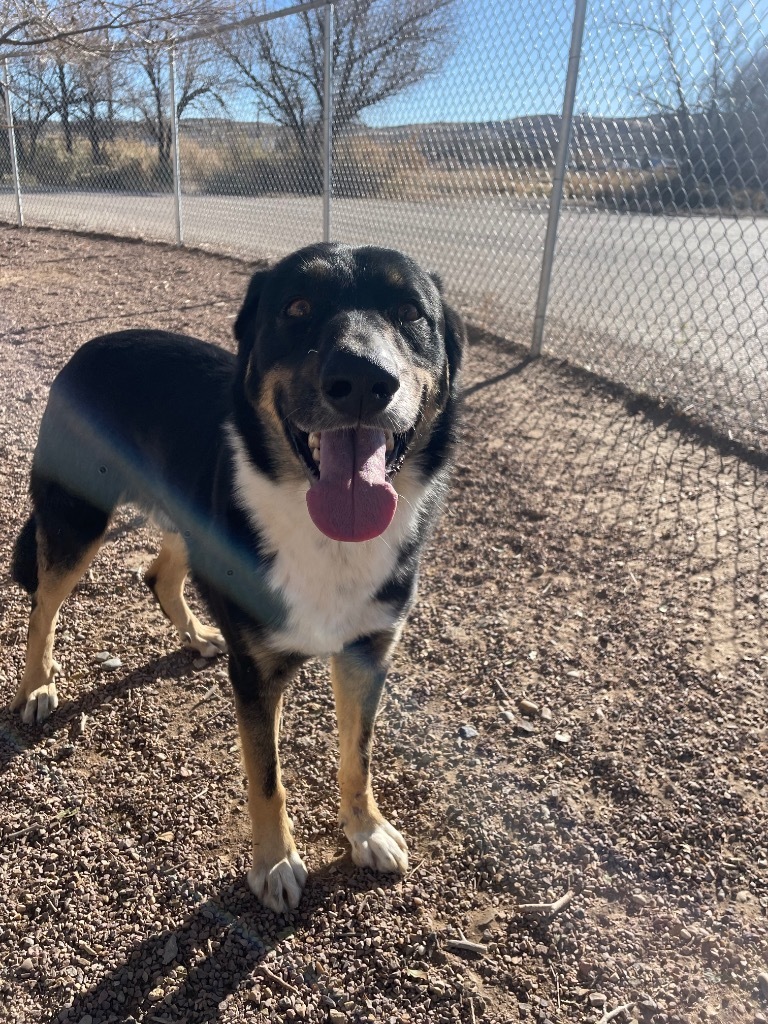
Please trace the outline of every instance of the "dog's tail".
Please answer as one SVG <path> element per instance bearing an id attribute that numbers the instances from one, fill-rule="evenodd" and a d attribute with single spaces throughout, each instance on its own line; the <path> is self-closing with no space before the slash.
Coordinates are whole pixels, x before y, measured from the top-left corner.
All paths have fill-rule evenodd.
<path id="1" fill-rule="evenodd" d="M 35 516 L 31 515 L 22 529 L 15 543 L 12 557 L 11 572 L 13 580 L 29 593 L 33 594 L 37 591 L 38 585 L 37 550 L 36 523 Z"/>

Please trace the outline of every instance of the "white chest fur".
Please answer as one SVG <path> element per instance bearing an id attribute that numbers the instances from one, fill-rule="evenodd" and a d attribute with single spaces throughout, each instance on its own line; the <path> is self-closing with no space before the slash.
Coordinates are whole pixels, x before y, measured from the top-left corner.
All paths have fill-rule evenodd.
<path id="1" fill-rule="evenodd" d="M 269 585 L 280 594 L 288 610 L 287 621 L 270 643 L 276 649 L 312 656 L 326 656 L 337 652 L 356 638 L 391 627 L 398 617 L 391 608 L 375 599 L 376 592 L 392 576 L 402 544 L 414 535 L 418 525 L 423 488 L 405 468 L 397 477 L 398 504 L 392 523 L 380 537 L 361 543 L 339 543 L 324 536 L 312 523 L 306 505 L 307 482 L 275 483 L 256 470 L 247 457 L 242 441 L 232 429 L 230 433 L 236 490 L 239 503 L 263 539 L 265 552 L 275 555 L 269 574 Z"/>

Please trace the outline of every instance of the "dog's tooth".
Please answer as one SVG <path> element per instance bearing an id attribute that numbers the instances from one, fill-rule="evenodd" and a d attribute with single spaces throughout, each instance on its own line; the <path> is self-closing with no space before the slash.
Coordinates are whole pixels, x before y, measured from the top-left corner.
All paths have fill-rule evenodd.
<path id="1" fill-rule="evenodd" d="M 308 439 L 308 444 L 313 453 L 315 449 L 319 449 L 320 443 L 320 435 L 317 431 L 309 434 Z"/>
<path id="2" fill-rule="evenodd" d="M 392 451 L 394 447 L 394 436 L 391 432 L 387 432 L 386 439 L 386 451 Z"/>
<path id="3" fill-rule="evenodd" d="M 317 448 L 312 448 L 312 455 L 314 460 L 319 464 L 320 460 L 320 451 L 319 447 L 315 447 Z"/>

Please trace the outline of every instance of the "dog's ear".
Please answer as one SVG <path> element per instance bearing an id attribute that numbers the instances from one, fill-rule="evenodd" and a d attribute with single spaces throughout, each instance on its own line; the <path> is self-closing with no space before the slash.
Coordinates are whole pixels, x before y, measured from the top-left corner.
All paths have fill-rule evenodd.
<path id="1" fill-rule="evenodd" d="M 450 306 L 444 301 L 444 283 L 440 274 L 436 271 L 429 271 L 428 276 L 436 287 L 441 298 L 445 327 L 445 343 L 448 359 L 450 377 L 453 381 L 460 368 L 467 339 L 465 324 L 462 317 Z"/>
<path id="2" fill-rule="evenodd" d="M 443 280 L 441 276 L 438 272 L 434 271 L 429 271 L 429 277 L 435 285 L 440 295 L 442 296 L 444 292 L 444 285 Z"/>
<path id="3" fill-rule="evenodd" d="M 444 327 L 445 343 L 451 382 L 455 380 L 460 369 L 467 340 L 466 328 L 462 317 L 451 307 L 444 300 L 442 304 L 445 329 Z"/>
<path id="4" fill-rule="evenodd" d="M 249 284 L 245 298 L 234 325 L 234 335 L 238 343 L 239 354 L 249 350 L 253 342 L 256 315 L 264 282 L 269 272 L 268 270 L 260 270 L 253 274 Z"/>

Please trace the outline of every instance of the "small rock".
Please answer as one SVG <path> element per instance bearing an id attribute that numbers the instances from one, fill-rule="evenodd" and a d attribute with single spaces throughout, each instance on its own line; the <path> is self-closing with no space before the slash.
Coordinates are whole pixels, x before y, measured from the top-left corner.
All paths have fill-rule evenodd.
<path id="1" fill-rule="evenodd" d="M 758 974 L 757 981 L 760 994 L 763 999 L 768 999 L 768 972 L 762 972 Z"/>
<path id="2" fill-rule="evenodd" d="M 551 721 L 553 717 L 553 713 L 551 709 L 547 707 L 543 707 L 541 711 L 541 716 L 542 720 L 547 721 Z"/>
<path id="3" fill-rule="evenodd" d="M 641 893 L 636 892 L 631 894 L 629 898 L 631 903 L 636 907 L 642 908 L 648 906 L 650 901 L 648 897 Z"/>
<path id="4" fill-rule="evenodd" d="M 121 667 L 123 663 L 119 657 L 111 657 L 101 662 L 101 669 L 105 671 L 113 671 Z"/>
<path id="5" fill-rule="evenodd" d="M 515 730 L 519 734 L 525 736 L 532 736 L 535 732 L 535 726 L 529 721 L 521 721 L 516 723 Z"/>
<path id="6" fill-rule="evenodd" d="M 469 739 L 477 737 L 479 734 L 477 730 L 473 726 L 469 725 L 464 725 L 459 728 L 459 736 L 463 739 Z"/>
<path id="7" fill-rule="evenodd" d="M 163 963 L 166 965 L 170 964 L 176 957 L 178 953 L 178 945 L 176 936 L 173 933 L 166 942 L 163 952 Z"/>
<path id="8" fill-rule="evenodd" d="M 25 958 L 20 965 L 20 969 L 25 972 L 34 972 L 34 964 L 31 958 Z"/>
<path id="9" fill-rule="evenodd" d="M 330 1009 L 328 1015 L 328 1021 L 332 1024 L 345 1024 L 347 1019 L 346 1015 L 340 1011 L 335 1009 Z"/>
<path id="10" fill-rule="evenodd" d="M 503 710 L 501 716 L 506 722 L 510 723 L 514 721 L 514 713 L 508 710 Z"/>
<path id="11" fill-rule="evenodd" d="M 521 698 L 518 702 L 518 708 L 521 714 L 531 717 L 535 717 L 539 715 L 540 711 L 539 705 L 525 698 Z"/>
<path id="12" fill-rule="evenodd" d="M 193 660 L 193 667 L 196 669 L 202 669 L 206 667 L 210 664 L 210 659 L 206 659 L 201 657 Z"/>
<path id="13" fill-rule="evenodd" d="M 105 651 L 101 651 L 96 654 L 94 660 L 97 662 L 104 662 L 112 658 L 111 652 Z"/>
<path id="14" fill-rule="evenodd" d="M 566 731 L 559 731 L 554 734 L 554 738 L 556 742 L 562 745 L 566 745 L 571 742 L 572 737 L 570 733 Z"/>
<path id="15" fill-rule="evenodd" d="M 607 997 L 605 994 L 597 992 L 591 992 L 588 997 L 588 1001 L 591 1007 L 600 1008 L 604 1007 L 607 1001 Z"/>

